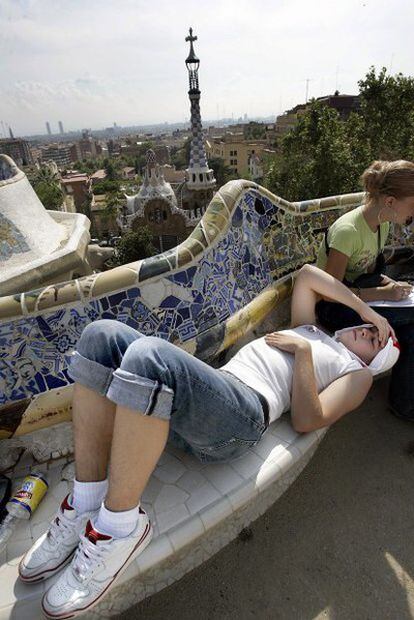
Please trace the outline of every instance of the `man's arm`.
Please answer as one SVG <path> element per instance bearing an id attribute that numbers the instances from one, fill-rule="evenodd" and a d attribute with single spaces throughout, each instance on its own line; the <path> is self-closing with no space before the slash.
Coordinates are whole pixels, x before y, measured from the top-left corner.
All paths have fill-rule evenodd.
<path id="1" fill-rule="evenodd" d="M 294 363 L 291 402 L 291 411 L 292 425 L 297 432 L 309 432 L 332 424 L 341 417 L 361 404 L 368 392 L 372 384 L 372 377 L 370 372 L 366 369 L 357 370 L 334 381 L 318 395 L 313 363 L 311 345 L 306 339 L 298 336 L 281 332 L 274 332 L 265 336 L 265 340 L 268 345 L 294 355 Z"/>
<path id="2" fill-rule="evenodd" d="M 336 380 L 318 395 L 310 345 L 298 347 L 295 357 L 293 377 L 291 408 L 292 425 L 297 432 L 309 432 L 332 424 L 347 413 L 358 407 L 364 400 L 372 384 L 372 375 L 366 368 L 350 373 Z"/>

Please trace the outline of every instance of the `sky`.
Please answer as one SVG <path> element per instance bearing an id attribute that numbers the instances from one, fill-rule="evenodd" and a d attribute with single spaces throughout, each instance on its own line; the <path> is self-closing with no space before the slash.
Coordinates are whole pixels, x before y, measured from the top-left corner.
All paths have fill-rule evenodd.
<path id="1" fill-rule="evenodd" d="M 194 49 L 200 60 L 201 113 L 204 120 L 212 122 L 221 117 L 255 117 L 276 115 L 305 100 L 307 89 L 309 98 L 333 93 L 337 87 L 341 93 L 354 94 L 358 93 L 358 80 L 363 78 L 371 66 L 386 66 L 391 73 L 413 74 L 414 44 L 414 2 L 408 0 L 343 0 L 338 3 L 328 0 L 212 0 L 207 2 L 180 0 L 159 0 L 152 2 L 137 0 L 0 0 L 0 121 L 12 127 L 15 135 L 45 134 L 45 121 L 49 120 L 55 132 L 60 119 L 66 131 L 87 127 L 98 129 L 117 124 L 122 126 L 169 122 L 183 122 L 189 120 L 188 78 L 185 63 L 189 48 L 185 40 L 191 25 L 197 38 Z"/>

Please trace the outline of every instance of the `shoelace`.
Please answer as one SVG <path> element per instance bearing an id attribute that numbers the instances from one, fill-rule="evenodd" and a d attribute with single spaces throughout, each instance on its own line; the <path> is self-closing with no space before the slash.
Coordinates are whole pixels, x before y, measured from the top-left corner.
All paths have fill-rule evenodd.
<path id="1" fill-rule="evenodd" d="M 73 521 L 69 519 L 62 513 L 58 515 L 51 525 L 48 534 L 48 539 L 52 546 L 56 546 L 58 543 L 61 537 L 65 538 L 69 531 L 73 529 L 74 525 Z"/>
<path id="2" fill-rule="evenodd" d="M 83 583 L 88 580 L 91 579 L 95 570 L 100 564 L 106 549 L 91 542 L 88 538 L 81 534 L 79 544 L 74 557 L 71 568 L 75 577 L 78 581 Z"/>

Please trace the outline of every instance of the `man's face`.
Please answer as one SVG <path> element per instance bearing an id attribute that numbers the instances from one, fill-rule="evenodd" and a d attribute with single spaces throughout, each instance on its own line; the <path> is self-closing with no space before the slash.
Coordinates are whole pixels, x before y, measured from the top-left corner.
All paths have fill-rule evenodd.
<path id="1" fill-rule="evenodd" d="M 348 349 L 354 353 L 364 362 L 369 366 L 370 363 L 381 349 L 382 347 L 379 340 L 378 333 L 378 329 L 375 327 L 356 327 L 344 332 L 338 336 L 338 341 L 345 345 L 347 349 Z"/>

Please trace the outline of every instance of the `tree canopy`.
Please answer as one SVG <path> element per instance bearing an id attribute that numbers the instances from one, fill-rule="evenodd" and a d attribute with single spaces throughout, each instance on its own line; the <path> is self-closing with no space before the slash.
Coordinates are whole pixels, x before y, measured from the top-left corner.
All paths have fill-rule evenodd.
<path id="1" fill-rule="evenodd" d="M 60 210 L 63 202 L 63 193 L 61 189 L 58 184 L 54 183 L 49 183 L 45 181 L 41 181 L 34 184 L 34 189 L 39 199 L 47 210 Z"/>
<path id="2" fill-rule="evenodd" d="M 268 159 L 265 184 L 271 191 L 289 200 L 300 200 L 356 191 L 360 190 L 359 178 L 366 167 L 375 159 L 412 159 L 414 155 L 414 79 L 400 74 L 391 77 L 384 67 L 379 73 L 372 67 L 364 79 L 359 81 L 360 97 L 360 112 L 351 113 L 347 120 L 341 120 L 337 111 L 315 100 L 311 102 L 306 113 L 300 116 L 296 125 L 281 141 L 280 153 Z"/>
<path id="3" fill-rule="evenodd" d="M 152 238 L 153 236 L 150 230 L 145 226 L 136 231 L 131 231 L 122 236 L 116 249 L 116 263 L 120 265 L 136 261 L 156 254 L 158 252 L 152 243 Z"/>

